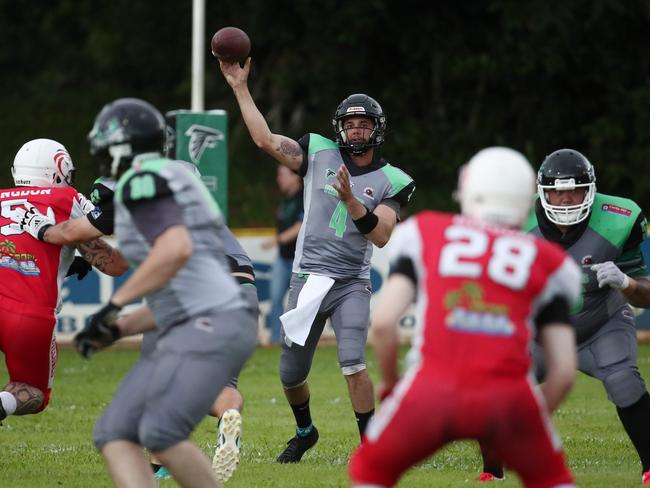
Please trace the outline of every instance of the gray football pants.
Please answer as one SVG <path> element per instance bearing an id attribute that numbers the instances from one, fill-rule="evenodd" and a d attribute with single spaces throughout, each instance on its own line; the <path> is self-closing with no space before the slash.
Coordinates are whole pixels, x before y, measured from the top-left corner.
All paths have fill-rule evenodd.
<path id="1" fill-rule="evenodd" d="M 242 284 L 241 289 L 247 306 L 252 310 L 255 315 L 256 319 L 259 317 L 259 304 L 256 285 Z M 144 334 L 143 337 L 141 347 L 141 356 L 145 356 L 150 353 L 155 349 L 157 339 L 161 332 L 159 329 L 154 329 Z M 227 385 L 233 388 L 237 388 L 238 380 L 238 376 L 233 376 L 229 381 Z"/>
<path id="2" fill-rule="evenodd" d="M 208 312 L 165 330 L 159 338 L 153 351 L 140 359 L 124 379 L 113 400 L 96 424 L 93 435 L 95 444 L 100 451 L 106 443 L 116 440 L 126 440 L 139 444 L 153 452 L 165 450 L 188 438 L 195 427 L 207 413 L 219 393 L 232 377 L 236 377 L 244 364 L 255 348 L 257 335 L 257 318 L 249 308 L 225 312 Z"/>
<path id="3" fill-rule="evenodd" d="M 371 293 L 370 280 L 354 278 L 345 280 L 337 280 L 324 298 L 304 346 L 294 344 L 288 345 L 283 330 L 281 336 L 282 350 L 280 362 L 280 379 L 285 388 L 297 387 L 305 382 L 309 373 L 316 348 L 327 319 L 329 317 L 336 337 L 339 364 L 344 375 L 351 375 L 365 369 L 365 352 L 369 323 L 369 308 Z M 296 307 L 299 293 L 307 280 L 304 276 L 293 273 L 290 284 L 287 311 Z"/>
<path id="4" fill-rule="evenodd" d="M 578 346 L 578 370 L 602 382 L 608 394 L 608 399 L 620 408 L 628 407 L 637 402 L 646 391 L 646 385 L 638 370 L 637 363 L 637 347 L 636 330 L 634 318 L 628 306 L 624 306 L 620 309 L 592 336 Z M 543 353 L 539 345 L 534 342 L 532 350 L 536 376 L 541 380 L 545 375 Z"/>

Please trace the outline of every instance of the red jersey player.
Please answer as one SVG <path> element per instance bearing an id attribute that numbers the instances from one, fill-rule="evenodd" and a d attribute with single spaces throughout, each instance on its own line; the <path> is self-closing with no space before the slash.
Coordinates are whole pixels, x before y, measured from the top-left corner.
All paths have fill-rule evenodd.
<path id="1" fill-rule="evenodd" d="M 54 334 L 56 321 L 55 312 L 60 304 L 60 287 L 74 259 L 75 248 L 71 246 L 59 246 L 37 241 L 10 220 L 15 213 L 29 213 L 29 208 L 36 207 L 46 214 L 31 217 L 46 223 L 81 216 L 94 209 L 93 205 L 71 186 L 75 168 L 65 147 L 54 140 L 37 139 L 24 144 L 16 155 L 12 168 L 12 173 L 16 187 L 0 191 L 0 348 L 4 353 L 9 375 L 9 383 L 0 393 L 0 421 L 10 414 L 21 415 L 40 412 L 48 405 L 56 362 L 57 350 Z M 116 275 L 123 273 L 127 268 L 122 257 L 101 240 L 78 246 L 83 257 L 106 273 Z"/>
<path id="2" fill-rule="evenodd" d="M 527 160 L 518 152 L 500 146 L 481 150 L 461 171 L 458 194 L 462 215 L 422 212 L 400 225 L 391 244 L 391 272 L 372 320 L 375 349 L 383 380 L 383 393 L 387 396 L 350 463 L 349 470 L 353 486 L 393 486 L 405 470 L 439 450 L 444 444 L 460 439 L 475 439 L 519 474 L 526 488 L 574 487 L 573 480 L 549 417 L 574 384 L 576 359 L 574 331 L 568 324 L 568 310 L 580 295 L 580 272 L 573 260 L 558 247 L 515 230 L 524 222 L 533 200 L 536 178 Z M 397 369 L 399 319 L 413 301 L 418 319 L 407 371 L 400 381 Z M 541 388 L 532 383 L 528 347 L 536 332 L 544 349 L 550 373 Z"/>

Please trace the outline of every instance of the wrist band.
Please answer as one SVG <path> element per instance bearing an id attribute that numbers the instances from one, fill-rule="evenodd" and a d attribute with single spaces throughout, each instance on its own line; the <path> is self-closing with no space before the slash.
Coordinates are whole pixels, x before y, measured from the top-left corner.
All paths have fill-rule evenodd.
<path id="1" fill-rule="evenodd" d="M 38 232 L 38 233 L 37 237 L 39 241 L 43 241 L 45 240 L 44 237 L 47 230 L 52 226 L 51 224 L 47 224 L 42 227 L 41 228 Z"/>
<path id="2" fill-rule="evenodd" d="M 378 224 L 379 220 L 377 216 L 366 207 L 364 206 L 366 210 L 365 215 L 360 218 L 355 220 L 353 218 L 353 222 L 357 229 L 363 234 L 367 234 L 373 231 Z"/>

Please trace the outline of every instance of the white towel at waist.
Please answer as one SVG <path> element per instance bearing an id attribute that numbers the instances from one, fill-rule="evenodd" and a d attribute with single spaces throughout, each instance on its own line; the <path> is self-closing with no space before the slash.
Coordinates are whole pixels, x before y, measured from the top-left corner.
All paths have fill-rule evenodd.
<path id="1" fill-rule="evenodd" d="M 320 275 L 310 274 L 299 294 L 296 307 L 280 316 L 286 337 L 292 342 L 304 346 L 312 325 L 324 298 L 334 283 L 334 279 Z"/>

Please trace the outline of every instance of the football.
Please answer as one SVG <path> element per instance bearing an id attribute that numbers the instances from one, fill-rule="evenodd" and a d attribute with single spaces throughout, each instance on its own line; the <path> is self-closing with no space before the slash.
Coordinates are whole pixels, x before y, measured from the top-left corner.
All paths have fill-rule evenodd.
<path id="1" fill-rule="evenodd" d="M 242 62 L 249 56 L 251 45 L 250 40 L 247 34 L 241 29 L 234 27 L 225 27 L 220 29 L 213 35 L 211 43 L 212 54 L 219 59 L 228 62 Z"/>

